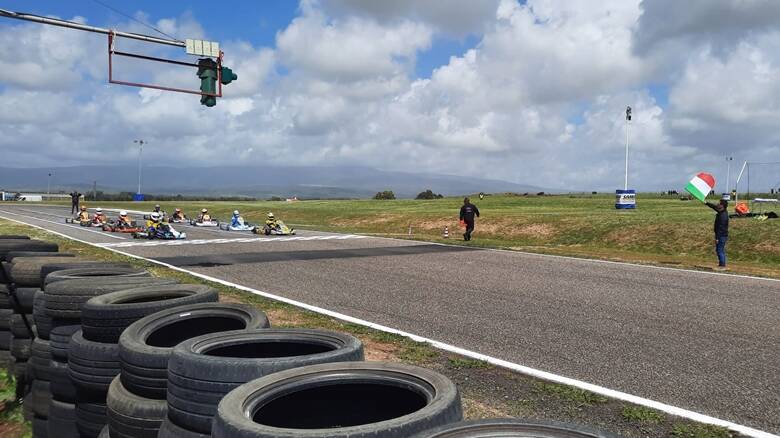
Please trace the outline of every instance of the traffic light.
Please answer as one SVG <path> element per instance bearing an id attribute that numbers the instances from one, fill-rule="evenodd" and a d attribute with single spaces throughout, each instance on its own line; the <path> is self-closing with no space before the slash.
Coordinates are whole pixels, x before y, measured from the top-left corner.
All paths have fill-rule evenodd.
<path id="1" fill-rule="evenodd" d="M 237 80 L 237 74 L 234 73 L 231 68 L 226 67 L 222 67 L 221 72 L 221 84 L 226 85 L 230 83 L 234 80 Z"/>
<path id="2" fill-rule="evenodd" d="M 217 69 L 217 63 L 213 60 L 209 58 L 203 58 L 198 60 L 198 66 L 199 66 L 197 74 L 201 81 L 200 89 L 202 93 L 216 94 Z M 214 96 L 202 95 L 200 102 L 208 107 L 212 107 L 216 105 L 216 97 Z"/>

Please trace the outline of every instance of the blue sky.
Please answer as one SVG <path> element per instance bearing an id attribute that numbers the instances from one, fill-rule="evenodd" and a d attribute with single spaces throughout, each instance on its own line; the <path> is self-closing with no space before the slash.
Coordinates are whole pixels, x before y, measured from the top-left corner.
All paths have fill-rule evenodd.
<path id="1" fill-rule="evenodd" d="M 140 134 L 171 153 L 159 155 L 160 164 L 195 165 L 246 163 L 316 165 L 359 165 L 385 169 L 489 177 L 540 186 L 605 190 L 623 184 L 626 105 L 634 108 L 629 178 L 638 190 L 678 188 L 698 171 L 720 172 L 726 154 L 738 160 L 769 161 L 780 152 L 780 135 L 775 125 L 780 116 L 780 28 L 780 1 L 709 0 L 693 8 L 673 0 L 603 0 L 597 3 L 566 0 L 440 0 L 434 1 L 294 0 L 239 1 L 225 5 L 202 1 L 100 1 L 159 26 L 160 20 L 183 33 L 203 28 L 206 38 L 221 42 L 228 64 L 239 76 L 214 108 L 201 107 L 196 96 L 106 85 L 105 39 L 85 33 L 7 19 L 0 20 L 0 55 L 7 65 L 0 73 L 0 97 L 15 110 L 0 113 L 0 144 L 12 166 L 132 162 L 134 154 L 125 145 Z M 138 24 L 92 0 L 40 1 L 5 0 L 2 8 L 65 18 L 82 16 L 95 26 L 127 28 Z M 197 87 L 190 71 L 163 76 L 154 66 L 142 65 L 120 71 Z"/>

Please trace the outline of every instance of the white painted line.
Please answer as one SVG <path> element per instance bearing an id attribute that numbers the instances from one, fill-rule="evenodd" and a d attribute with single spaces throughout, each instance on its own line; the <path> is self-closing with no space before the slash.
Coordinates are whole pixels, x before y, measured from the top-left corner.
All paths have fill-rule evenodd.
<path id="1" fill-rule="evenodd" d="M 505 368 L 534 377 L 582 389 L 608 397 L 651 408 L 694 421 L 724 427 L 739 433 L 756 438 L 780 438 L 780 436 L 753 428 L 674 406 L 600 386 L 518 364 L 410 333 L 291 299 L 185 269 L 163 262 L 110 248 L 103 248 L 125 256 L 142 260 L 213 282 L 278 301 L 355 324 L 406 337 L 418 342 L 428 343 L 437 348 Z M 15 222 L 34 227 L 59 236 L 93 246 L 100 246 L 64 234 L 0 215 L 0 217 Z"/>
<path id="2" fill-rule="evenodd" d="M 27 215 L 23 215 L 18 213 L 13 213 L 6 210 L 1 210 L 5 213 L 11 214 L 35 220 L 62 226 L 64 227 L 71 228 L 81 231 L 95 233 L 103 236 L 121 240 L 126 240 L 126 238 L 124 237 L 114 235 L 101 231 L 93 230 L 88 227 L 82 227 L 79 225 L 71 225 L 66 223 L 62 223 L 44 219 L 42 219 Z"/>
<path id="3" fill-rule="evenodd" d="M 328 236 L 316 236 L 293 238 L 253 237 L 227 239 L 204 239 L 182 240 L 136 240 L 128 242 L 108 243 L 101 243 L 96 245 L 106 248 L 150 247 L 165 246 L 199 245 L 208 244 L 225 244 L 248 243 L 264 243 L 287 242 L 294 240 L 302 241 L 323 240 L 336 240 L 359 239 L 363 236 L 348 235 L 344 236 Z"/>

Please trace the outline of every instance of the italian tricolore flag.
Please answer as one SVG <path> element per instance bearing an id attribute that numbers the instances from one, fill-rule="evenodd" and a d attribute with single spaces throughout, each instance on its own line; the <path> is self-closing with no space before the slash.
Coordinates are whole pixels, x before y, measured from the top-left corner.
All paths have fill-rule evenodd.
<path id="1" fill-rule="evenodd" d="M 710 174 L 702 172 L 696 175 L 688 184 L 685 188 L 690 194 L 702 202 L 704 202 L 706 197 L 712 190 L 715 185 L 715 178 Z"/>

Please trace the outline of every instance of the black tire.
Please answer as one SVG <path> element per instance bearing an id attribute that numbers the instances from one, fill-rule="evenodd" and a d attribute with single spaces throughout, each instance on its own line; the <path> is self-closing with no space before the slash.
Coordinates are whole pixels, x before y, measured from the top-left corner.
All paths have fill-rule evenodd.
<path id="1" fill-rule="evenodd" d="M 74 333 L 71 339 L 68 355 L 68 366 L 71 379 L 76 387 L 77 395 L 80 399 L 105 399 L 110 383 L 120 372 L 118 345 L 90 341 L 83 338 L 82 331 L 80 330 Z"/>
<path id="2" fill-rule="evenodd" d="M 55 399 L 64 402 L 73 403 L 76 399 L 76 389 L 71 379 L 67 363 L 56 360 L 51 360 L 50 378 L 51 376 L 50 385 L 52 395 Z M 75 422 L 75 416 L 73 420 Z"/>
<path id="3" fill-rule="evenodd" d="M 0 350 L 5 351 L 9 351 L 11 346 L 11 343 L 12 335 L 10 331 L 3 330 L 1 331 L 0 332 Z"/>
<path id="4" fill-rule="evenodd" d="M 2 308 L 0 311 L 0 331 L 10 331 L 10 323 L 11 315 L 14 313 L 12 309 L 8 308 Z"/>
<path id="5" fill-rule="evenodd" d="M 48 381 L 38 380 L 33 380 L 32 383 L 31 397 L 33 411 L 36 416 L 44 418 L 48 418 L 49 412 L 49 407 L 51 399 L 50 385 Z"/>
<path id="6" fill-rule="evenodd" d="M 232 391 L 221 400 L 211 433 L 214 438 L 250 438 L 293 437 L 344 438 L 406 437 L 429 429 L 462 420 L 462 408 L 458 389 L 452 381 L 437 372 L 406 364 L 374 362 L 347 362 L 343 363 L 313 365 L 279 372 L 245 384 Z"/>
<path id="7" fill-rule="evenodd" d="M 51 379 L 50 373 L 51 369 L 51 361 L 50 342 L 39 338 L 35 338 L 32 343 L 31 348 L 31 357 L 29 361 L 32 370 L 31 377 L 34 379 L 38 379 L 48 381 Z"/>
<path id="8" fill-rule="evenodd" d="M 50 257 L 75 257 L 75 254 L 71 253 L 51 252 L 29 251 L 11 251 L 6 254 L 5 259 L 4 257 L 5 262 L 12 263 L 15 258 L 19 257 L 23 258 L 26 257 L 39 257 L 43 256 Z"/>
<path id="9" fill-rule="evenodd" d="M 56 263 L 59 264 L 70 264 L 82 262 L 85 260 L 77 257 L 66 258 L 60 257 L 48 257 L 43 256 L 39 257 L 33 257 L 15 258 L 10 271 L 13 282 L 18 286 L 31 287 L 35 287 L 40 288 L 42 284 L 41 279 L 41 270 L 44 265 Z"/>
<path id="10" fill-rule="evenodd" d="M 106 405 L 102 403 L 80 402 L 76 402 L 76 421 L 77 427 L 82 437 L 93 438 L 97 438 L 100 434 L 102 430 L 107 424 Z"/>
<path id="11" fill-rule="evenodd" d="M 11 343 L 11 348 L 10 350 L 13 357 L 18 361 L 26 361 L 30 358 L 31 350 L 31 346 L 32 340 L 29 338 L 17 338 L 12 336 Z"/>
<path id="12" fill-rule="evenodd" d="M 517 436 L 540 438 L 618 438 L 615 435 L 583 426 L 550 421 L 514 419 L 501 418 L 503 419 L 489 419 L 461 422 L 443 426 L 418 434 L 413 438 L 483 438 Z"/>
<path id="13" fill-rule="evenodd" d="M 36 292 L 41 290 L 35 287 L 17 287 L 13 293 L 20 307 L 20 310 L 27 314 L 31 314 L 33 310 L 34 304 L 34 299 Z M 16 310 L 15 305 L 13 308 Z M 11 301 L 13 307 L 13 301 Z"/>
<path id="14" fill-rule="evenodd" d="M 145 317 L 130 325 L 120 336 L 119 345 L 122 368 L 122 383 L 128 390 L 148 398 L 166 399 L 168 359 L 174 346 L 188 339 L 206 334 L 224 331 L 263 328 L 270 326 L 266 315 L 260 310 L 248 305 L 240 304 L 208 303 L 199 303 L 167 309 Z M 134 371 L 134 367 L 152 370 L 151 375 L 141 375 Z"/>
<path id="15" fill-rule="evenodd" d="M 187 284 L 164 285 L 150 286 L 113 292 L 95 297 L 86 302 L 82 307 L 82 325 L 85 338 L 101 342 L 118 342 L 120 335 L 129 325 L 142 318 L 162 310 L 184 305 L 218 301 L 218 294 L 216 290 L 205 285 Z"/>
<path id="16" fill-rule="evenodd" d="M 14 359 L 10 353 L 10 351 L 4 350 L 0 350 L 0 368 L 3 368 L 7 369 L 14 360 Z"/>
<path id="17" fill-rule="evenodd" d="M 136 438 L 156 438 L 161 425 L 167 414 L 167 403 L 163 400 L 155 400 L 138 396 L 125 389 L 121 382 L 120 378 L 116 377 L 112 382 L 107 395 L 108 417 L 108 423 L 112 434 L 119 434 Z"/>
<path id="18" fill-rule="evenodd" d="M 109 430 L 110 430 L 108 425 L 106 425 L 101 431 L 99 435 L 98 434 L 98 438 L 111 438 L 111 436 Z"/>
<path id="19" fill-rule="evenodd" d="M 48 429 L 48 419 L 40 417 L 36 415 L 32 421 L 32 438 L 49 438 Z M 55 437 L 59 437 L 56 434 Z"/>
<path id="20" fill-rule="evenodd" d="M 244 383 L 284 370 L 304 366 L 325 363 L 359 361 L 364 359 L 362 342 L 351 335 L 327 331 L 306 329 L 260 329 L 252 330 L 212 333 L 185 341 L 174 348 L 168 363 L 168 403 L 171 408 L 168 415 L 174 423 L 202 433 L 210 433 L 213 419 L 219 402 L 227 393 Z"/>
<path id="21" fill-rule="evenodd" d="M 34 321 L 32 314 L 19 314 L 15 313 L 11 315 L 10 326 L 10 331 L 13 337 L 19 339 L 30 339 L 36 336 Z M 33 330 L 32 334 L 25 323 L 25 319 L 30 326 Z"/>
<path id="22" fill-rule="evenodd" d="M 34 416 L 34 413 L 32 407 L 32 395 L 33 394 L 29 393 L 24 396 L 22 410 L 23 414 L 23 418 L 27 421 L 31 422 Z"/>
<path id="23" fill-rule="evenodd" d="M 12 309 L 12 303 L 7 289 L 5 285 L 0 284 L 0 310 Z"/>
<path id="24" fill-rule="evenodd" d="M 81 306 L 91 298 L 110 292 L 148 285 L 176 284 L 176 280 L 148 277 L 104 277 L 98 281 L 88 278 L 82 278 L 66 280 L 50 283 L 45 290 L 46 295 L 46 314 L 54 318 L 73 319 L 81 319 Z"/>
<path id="25" fill-rule="evenodd" d="M 51 330 L 50 337 L 50 349 L 53 360 L 59 360 L 63 362 L 67 362 L 69 346 L 72 334 L 79 330 L 82 327 L 78 324 L 67 324 L 63 323 L 62 325 L 58 325 Z"/>
<path id="26" fill-rule="evenodd" d="M 10 239 L 6 240 L 0 240 L 0 261 L 6 261 L 6 255 L 11 251 L 32 251 L 45 253 L 50 252 L 55 254 L 58 250 L 58 245 L 53 243 L 46 242 L 38 240 L 31 240 Z"/>
<path id="27" fill-rule="evenodd" d="M 165 419 L 162 424 L 158 434 L 158 438 L 211 438 L 211 434 L 204 434 L 186 429 L 175 424 L 169 419 Z"/>
<path id="28" fill-rule="evenodd" d="M 50 403 L 48 420 L 49 432 L 49 436 L 59 438 L 80 438 L 76 423 L 75 404 L 61 401 L 53 398 Z"/>
<path id="29" fill-rule="evenodd" d="M 29 240 L 30 238 L 29 236 L 25 235 L 19 235 L 1 234 L 0 236 L 0 240 L 6 239 L 21 240 Z"/>
<path id="30" fill-rule="evenodd" d="M 35 324 L 38 336 L 48 341 L 53 324 L 52 318 L 45 314 L 45 294 L 41 289 L 34 294 L 32 317 Z"/>
<path id="31" fill-rule="evenodd" d="M 127 263 L 119 263 L 97 262 L 92 261 L 69 265 L 65 264 L 51 264 L 43 267 L 41 271 L 43 285 L 59 281 L 81 278 L 92 278 L 99 282 L 102 279 L 94 277 L 150 277 L 151 275 L 148 271 L 136 268 Z"/>

